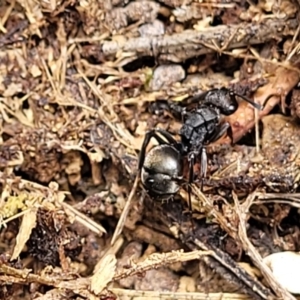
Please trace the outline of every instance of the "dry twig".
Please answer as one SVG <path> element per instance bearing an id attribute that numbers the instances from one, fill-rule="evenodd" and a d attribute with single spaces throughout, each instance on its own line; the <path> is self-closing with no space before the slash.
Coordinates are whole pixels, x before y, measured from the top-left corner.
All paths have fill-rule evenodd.
<path id="1" fill-rule="evenodd" d="M 194 31 L 187 31 L 177 34 L 155 37 L 141 37 L 115 42 L 116 41 L 103 42 L 101 49 L 105 56 L 114 55 L 119 52 L 126 53 L 131 53 L 134 60 L 137 56 L 143 56 L 152 55 L 166 61 L 181 62 L 192 57 L 217 51 L 216 45 L 221 49 L 229 39 L 231 41 L 227 45 L 227 49 L 234 49 L 257 44 L 265 43 L 276 37 L 276 39 L 280 39 L 284 36 L 297 29 L 298 23 L 297 19 L 292 19 L 287 21 L 283 19 L 271 19 L 264 22 L 266 23 L 237 25 L 227 26 L 218 26 L 214 28 L 208 28 L 200 32 Z"/>

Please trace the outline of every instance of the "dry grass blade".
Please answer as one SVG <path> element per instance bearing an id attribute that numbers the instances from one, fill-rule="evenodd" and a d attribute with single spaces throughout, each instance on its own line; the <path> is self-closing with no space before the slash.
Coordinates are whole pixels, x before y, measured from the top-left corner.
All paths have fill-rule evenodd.
<path id="1" fill-rule="evenodd" d="M 4 26 L 12 11 L 15 5 L 16 1 L 17 0 L 12 0 L 10 5 L 3 16 L 2 17 L 0 21 L 0 29 L 3 33 L 7 33 L 7 31 Z"/>
<path id="2" fill-rule="evenodd" d="M 14 214 L 14 215 L 3 220 L 2 219 L 2 215 L 0 218 L 0 229 L 3 226 L 5 226 L 10 222 L 13 220 L 14 220 L 22 216 L 27 213 L 27 211 L 30 209 L 23 211 L 19 213 Z"/>
<path id="3" fill-rule="evenodd" d="M 67 295 L 67 292 L 65 292 L 65 293 L 58 289 L 53 289 L 47 292 L 43 295 L 38 296 L 34 299 L 37 300 L 62 300 L 66 299 Z"/>
<path id="4" fill-rule="evenodd" d="M 192 190 L 193 192 L 198 198 L 202 204 L 206 212 L 207 216 L 208 217 L 209 217 L 213 216 L 215 221 L 218 222 L 223 230 L 225 230 L 232 238 L 236 239 L 237 235 L 237 231 L 225 218 L 213 205 L 209 199 L 204 195 L 197 186 L 193 185 L 192 186 Z"/>
<path id="5" fill-rule="evenodd" d="M 86 216 L 82 213 L 77 210 L 68 204 L 66 203 L 62 203 L 62 207 L 63 206 L 65 210 L 67 215 L 79 222 L 87 228 L 100 235 L 105 234 L 107 233 L 104 227 L 102 226 L 98 223 L 94 221 L 90 218 Z"/>
<path id="6" fill-rule="evenodd" d="M 18 234 L 16 238 L 16 245 L 15 245 L 13 253 L 11 257 L 11 261 L 17 259 L 24 247 L 29 238 L 33 228 L 36 226 L 37 210 L 38 209 L 33 207 L 25 212 L 23 216 L 20 228 Z"/>
<path id="7" fill-rule="evenodd" d="M 7 178 L 6 182 L 12 186 L 17 184 L 16 191 L 20 185 L 23 190 L 33 191 L 32 193 L 28 192 L 20 193 L 19 197 L 15 197 L 14 203 L 17 200 L 21 201 L 23 199 L 21 208 L 24 210 L 27 207 L 23 203 L 26 198 L 30 199 L 30 201 L 26 201 L 30 204 L 29 211 L 31 208 L 31 206 L 36 205 L 40 207 L 46 207 L 51 210 L 55 207 L 50 205 L 52 201 L 58 207 L 62 207 L 70 218 L 79 222 L 94 232 L 100 235 L 106 232 L 105 228 L 98 223 L 83 214 L 67 203 L 64 202 L 65 197 L 65 193 L 61 191 L 56 190 L 57 186 L 53 183 L 49 183 L 49 189 L 37 183 L 30 181 L 24 180 L 16 181 L 15 183 L 13 179 Z M 13 212 L 13 215 L 2 221 L 0 225 L 5 224 L 14 219 L 18 217 L 22 216 L 28 212 L 27 210 L 19 213 L 17 212 Z M 45 198 L 45 193 L 46 193 L 48 198 Z M 0 175 L 4 176 L 2 172 Z"/>
<path id="8" fill-rule="evenodd" d="M 139 181 L 139 174 L 138 174 L 135 179 L 133 186 L 129 195 L 126 203 L 118 222 L 114 233 L 111 241 L 111 245 L 113 245 L 121 233 L 123 229 L 124 225 L 130 209 L 132 200 L 137 189 L 137 188 Z"/>
<path id="9" fill-rule="evenodd" d="M 120 237 L 116 241 L 113 245 L 109 245 L 107 249 L 104 253 L 102 257 L 97 263 L 94 268 L 93 273 L 98 273 L 99 269 L 103 268 L 102 263 L 103 265 L 103 259 L 107 256 L 112 256 L 110 255 L 116 256 L 116 255 L 122 246 L 124 242 L 124 239 Z"/>
<path id="10" fill-rule="evenodd" d="M 60 289 L 68 289 L 73 291 L 83 297 L 87 297 L 87 299 L 98 299 L 89 291 L 90 279 L 88 278 L 81 278 L 66 280 L 66 274 L 61 273 L 57 274 L 51 274 L 45 273 L 40 275 L 32 274 L 32 270 L 26 269 L 19 270 L 6 265 L 1 262 L 0 265 L 0 281 L 8 281 L 12 283 L 24 284 L 33 283 L 38 283 L 49 286 L 53 286 Z"/>
<path id="11" fill-rule="evenodd" d="M 174 251 L 167 253 L 155 253 L 148 256 L 144 261 L 137 263 L 131 262 L 131 267 L 125 270 L 117 270 L 113 280 L 120 280 L 120 279 L 139 274 L 151 269 L 156 268 L 177 262 L 184 262 L 193 260 L 201 258 L 203 256 L 214 255 L 213 251 L 202 251 L 198 250 L 189 252 L 183 252 L 183 250 L 177 250 L 179 251 Z"/>
<path id="12" fill-rule="evenodd" d="M 209 251 L 198 251 L 200 250 L 186 253 L 182 251 L 175 251 L 170 253 L 154 254 L 150 255 L 146 260 L 137 264 L 132 263 L 132 267 L 127 270 L 120 270 L 115 273 L 116 260 L 114 255 L 108 254 L 101 260 L 102 262 L 101 266 L 91 278 L 82 278 L 66 280 L 64 274 L 58 274 L 54 277 L 31 274 L 31 270 L 18 270 L 0 263 L 0 280 L 2 280 L 2 273 L 5 274 L 6 278 L 12 282 L 18 283 L 35 282 L 61 288 L 72 290 L 80 295 L 90 297 L 87 299 L 96 299 L 93 294 L 89 293 L 88 285 L 91 285 L 91 288 L 97 293 L 105 287 L 110 280 L 116 280 L 137 274 L 160 266 L 177 262 L 184 262 L 194 260 L 207 255 L 213 255 L 213 252 Z"/>
<path id="13" fill-rule="evenodd" d="M 256 204 L 274 203 L 278 203 L 287 204 L 294 207 L 299 208 L 300 208 L 300 194 L 298 193 L 261 193 L 257 192 L 255 193 L 256 199 L 252 202 Z"/>
<path id="14" fill-rule="evenodd" d="M 279 298 L 293 300 L 297 299 L 293 296 L 277 282 L 273 275 L 271 271 L 266 265 L 263 261 L 261 257 L 253 245 L 252 245 L 247 236 L 246 223 L 245 225 L 246 219 L 246 215 L 255 198 L 255 194 L 254 193 L 248 196 L 246 200 L 241 206 L 238 199 L 233 191 L 233 195 L 237 216 L 238 214 L 239 221 L 238 236 L 241 241 L 243 248 L 248 255 L 252 260 L 254 264 L 258 267 L 273 290 Z"/>
<path id="15" fill-rule="evenodd" d="M 225 253 L 215 247 L 203 242 L 197 238 L 193 240 L 193 243 L 203 250 L 212 249 L 214 250 L 213 258 L 220 263 L 220 264 L 227 272 L 229 271 L 230 276 L 236 278 L 232 280 L 238 280 L 238 283 L 243 285 L 246 290 L 244 291 L 254 292 L 253 296 L 258 296 L 263 299 L 267 299 L 270 295 L 270 291 L 267 289 L 259 282 L 253 277 L 248 274 L 242 269 Z M 237 229 L 233 227 L 234 221 L 230 222 L 216 209 L 211 201 L 194 185 L 192 185 L 192 190 L 201 202 L 203 207 L 207 213 L 207 218 L 213 216 L 213 221 L 219 224 L 222 229 L 230 236 L 235 240 L 238 240 L 238 233 Z M 228 204 L 226 205 L 229 207 L 231 206 Z"/>
<path id="16" fill-rule="evenodd" d="M 166 292 L 146 291 L 132 290 L 112 288 L 111 291 L 122 299 L 126 297 L 130 297 L 131 298 L 135 297 L 142 300 L 154 299 L 158 299 L 165 300 L 163 299 L 182 300 L 208 300 L 206 299 L 213 300 L 252 300 L 253 298 L 249 296 L 241 294 L 230 293 L 208 293 L 186 292 L 187 293 L 179 292 Z"/>
<path id="17" fill-rule="evenodd" d="M 267 299 L 271 296 L 270 291 L 266 288 L 259 282 L 257 281 L 242 268 L 238 265 L 235 262 L 229 255 L 214 247 L 203 242 L 196 238 L 193 242 L 195 245 L 201 249 L 207 250 L 209 248 L 215 248 L 212 255 L 215 260 L 228 272 L 228 276 L 232 278 L 233 277 L 245 288 L 246 288 L 245 292 L 247 292 L 256 298 L 258 297 L 263 299 Z M 216 264 L 214 262 L 210 267 L 216 268 Z"/>
<path id="18" fill-rule="evenodd" d="M 101 266 L 93 275 L 91 278 L 91 290 L 97 295 L 99 295 L 102 291 L 113 278 L 115 273 L 117 261 L 115 255 L 111 254 L 108 254 L 103 257 L 99 265 Z"/>

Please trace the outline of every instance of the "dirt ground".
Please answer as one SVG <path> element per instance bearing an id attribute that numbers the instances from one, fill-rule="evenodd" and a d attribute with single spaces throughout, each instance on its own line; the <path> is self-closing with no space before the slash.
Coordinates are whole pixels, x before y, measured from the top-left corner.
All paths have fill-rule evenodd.
<path id="1" fill-rule="evenodd" d="M 246 0 L 238 1 L 216 0 L 165 0 L 155 1 L 105 0 L 0 0 L 0 7 L 0 240 L 0 299 L 37 299 L 41 300 L 84 299 L 297 299 L 292 294 L 300 293 L 292 279 L 300 278 L 297 267 L 300 244 L 299 192 L 300 164 L 300 88 L 299 0 Z M 165 129 L 180 142 L 179 133 L 184 121 L 170 111 L 170 105 L 184 106 L 186 99 L 204 92 L 222 87 L 249 98 L 260 106 L 260 111 L 238 97 L 239 106 L 236 112 L 221 118 L 221 123 L 229 122 L 232 129 L 232 141 L 229 134 L 206 146 L 208 161 L 207 175 L 202 179 L 198 156 L 194 167 L 195 176 L 192 185 L 182 184 L 181 189 L 167 201 L 152 196 L 143 188 L 139 177 L 138 158 L 147 131 L 156 128 Z M 270 260 L 271 254 L 292 254 L 291 265 L 283 258 L 280 267 Z M 184 157 L 184 179 L 188 181 L 188 160 Z M 193 209 L 189 205 L 189 190 Z"/>

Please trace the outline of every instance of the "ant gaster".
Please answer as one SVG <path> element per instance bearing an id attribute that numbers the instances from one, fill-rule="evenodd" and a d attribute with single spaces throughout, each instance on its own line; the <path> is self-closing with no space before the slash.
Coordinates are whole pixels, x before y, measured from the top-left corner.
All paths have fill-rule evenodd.
<path id="1" fill-rule="evenodd" d="M 167 198 L 177 193 L 182 183 L 185 182 L 183 178 L 183 158 L 187 156 L 189 164 L 189 175 L 188 184 L 192 183 L 194 179 L 194 173 L 193 168 L 196 160 L 200 155 L 201 175 L 202 178 L 206 176 L 207 163 L 207 159 L 205 147 L 206 145 L 219 139 L 227 132 L 232 141 L 232 132 L 229 122 L 220 123 L 221 115 L 231 115 L 238 109 L 237 95 L 251 104 L 254 107 L 261 110 L 261 106 L 242 95 L 237 94 L 226 88 L 220 89 L 213 89 L 182 101 L 180 105 L 172 103 L 169 107 L 174 116 L 181 117 L 183 124 L 179 132 L 181 140 L 177 142 L 170 133 L 162 129 L 153 129 L 147 132 L 140 153 L 138 166 L 141 173 L 141 182 L 148 193 L 152 196 L 163 198 Z M 146 149 L 152 137 L 160 144 L 150 149 L 146 155 Z M 187 110 L 191 104 L 197 105 L 193 109 Z"/>

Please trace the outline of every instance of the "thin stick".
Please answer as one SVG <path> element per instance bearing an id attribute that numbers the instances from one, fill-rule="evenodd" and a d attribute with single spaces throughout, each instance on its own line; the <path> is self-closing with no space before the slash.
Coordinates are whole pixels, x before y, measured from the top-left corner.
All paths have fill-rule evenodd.
<path id="1" fill-rule="evenodd" d="M 152 37 L 147 36 L 143 37 L 123 39 L 125 41 L 104 41 L 101 48 L 104 56 L 116 55 L 118 53 L 131 53 L 134 57 L 137 53 L 142 56 L 149 55 L 153 55 L 153 52 L 158 53 L 160 58 L 178 62 L 183 61 L 194 56 L 218 51 L 215 45 L 210 41 L 214 40 L 216 44 L 220 44 L 225 40 L 226 49 L 230 50 L 243 47 L 249 47 L 249 45 L 253 45 L 265 43 L 272 39 L 275 35 L 279 39 L 284 36 L 291 35 L 297 30 L 299 23 L 297 19 L 293 19 L 287 20 L 274 18 L 274 19 L 267 20 L 263 23 L 225 26 L 218 26 L 200 31 L 193 31 L 189 30 L 178 33 L 172 35 L 168 35 Z M 252 35 L 244 34 L 251 31 Z M 226 40 L 230 41 L 227 46 Z"/>
<path id="2" fill-rule="evenodd" d="M 256 149 L 256 150 L 257 155 L 260 151 L 260 147 L 259 130 L 259 121 L 258 110 L 254 110 L 255 122 L 255 133 Z"/>
<path id="3" fill-rule="evenodd" d="M 9 17 L 11 13 L 14 8 L 15 4 L 15 2 L 17 1 L 13 0 L 0 21 L 0 32 L 1 30 L 4 34 L 8 32 L 7 31 L 5 27 L 4 26 Z"/>
<path id="4" fill-rule="evenodd" d="M 212 293 L 190 292 L 186 292 L 154 291 L 150 291 L 132 290 L 116 288 L 111 288 L 111 291 L 116 295 L 120 297 L 127 297 L 130 299 L 137 298 L 141 300 L 152 299 L 158 299 L 163 300 L 163 299 L 186 300 L 208 300 L 206 299 L 215 300 L 252 300 L 254 297 L 246 295 L 234 293 Z"/>
<path id="5" fill-rule="evenodd" d="M 188 262 L 188 261 L 201 259 L 204 256 L 210 256 L 215 257 L 215 253 L 209 250 L 205 251 L 200 250 L 196 250 L 188 252 L 184 252 L 183 253 L 183 249 L 165 253 L 154 253 L 150 255 L 145 259 L 136 263 L 134 261 L 130 261 L 128 268 L 118 269 L 113 278 L 114 281 L 129 277 L 134 275 L 143 273 L 149 270 L 155 269 L 161 266 L 165 266 L 179 262 Z"/>
<path id="6" fill-rule="evenodd" d="M 117 225 L 113 236 L 111 241 L 111 245 L 113 245 L 121 233 L 122 231 L 127 217 L 133 197 L 137 188 L 139 180 L 139 174 L 137 174 L 132 188 L 127 201 L 120 217 Z"/>

